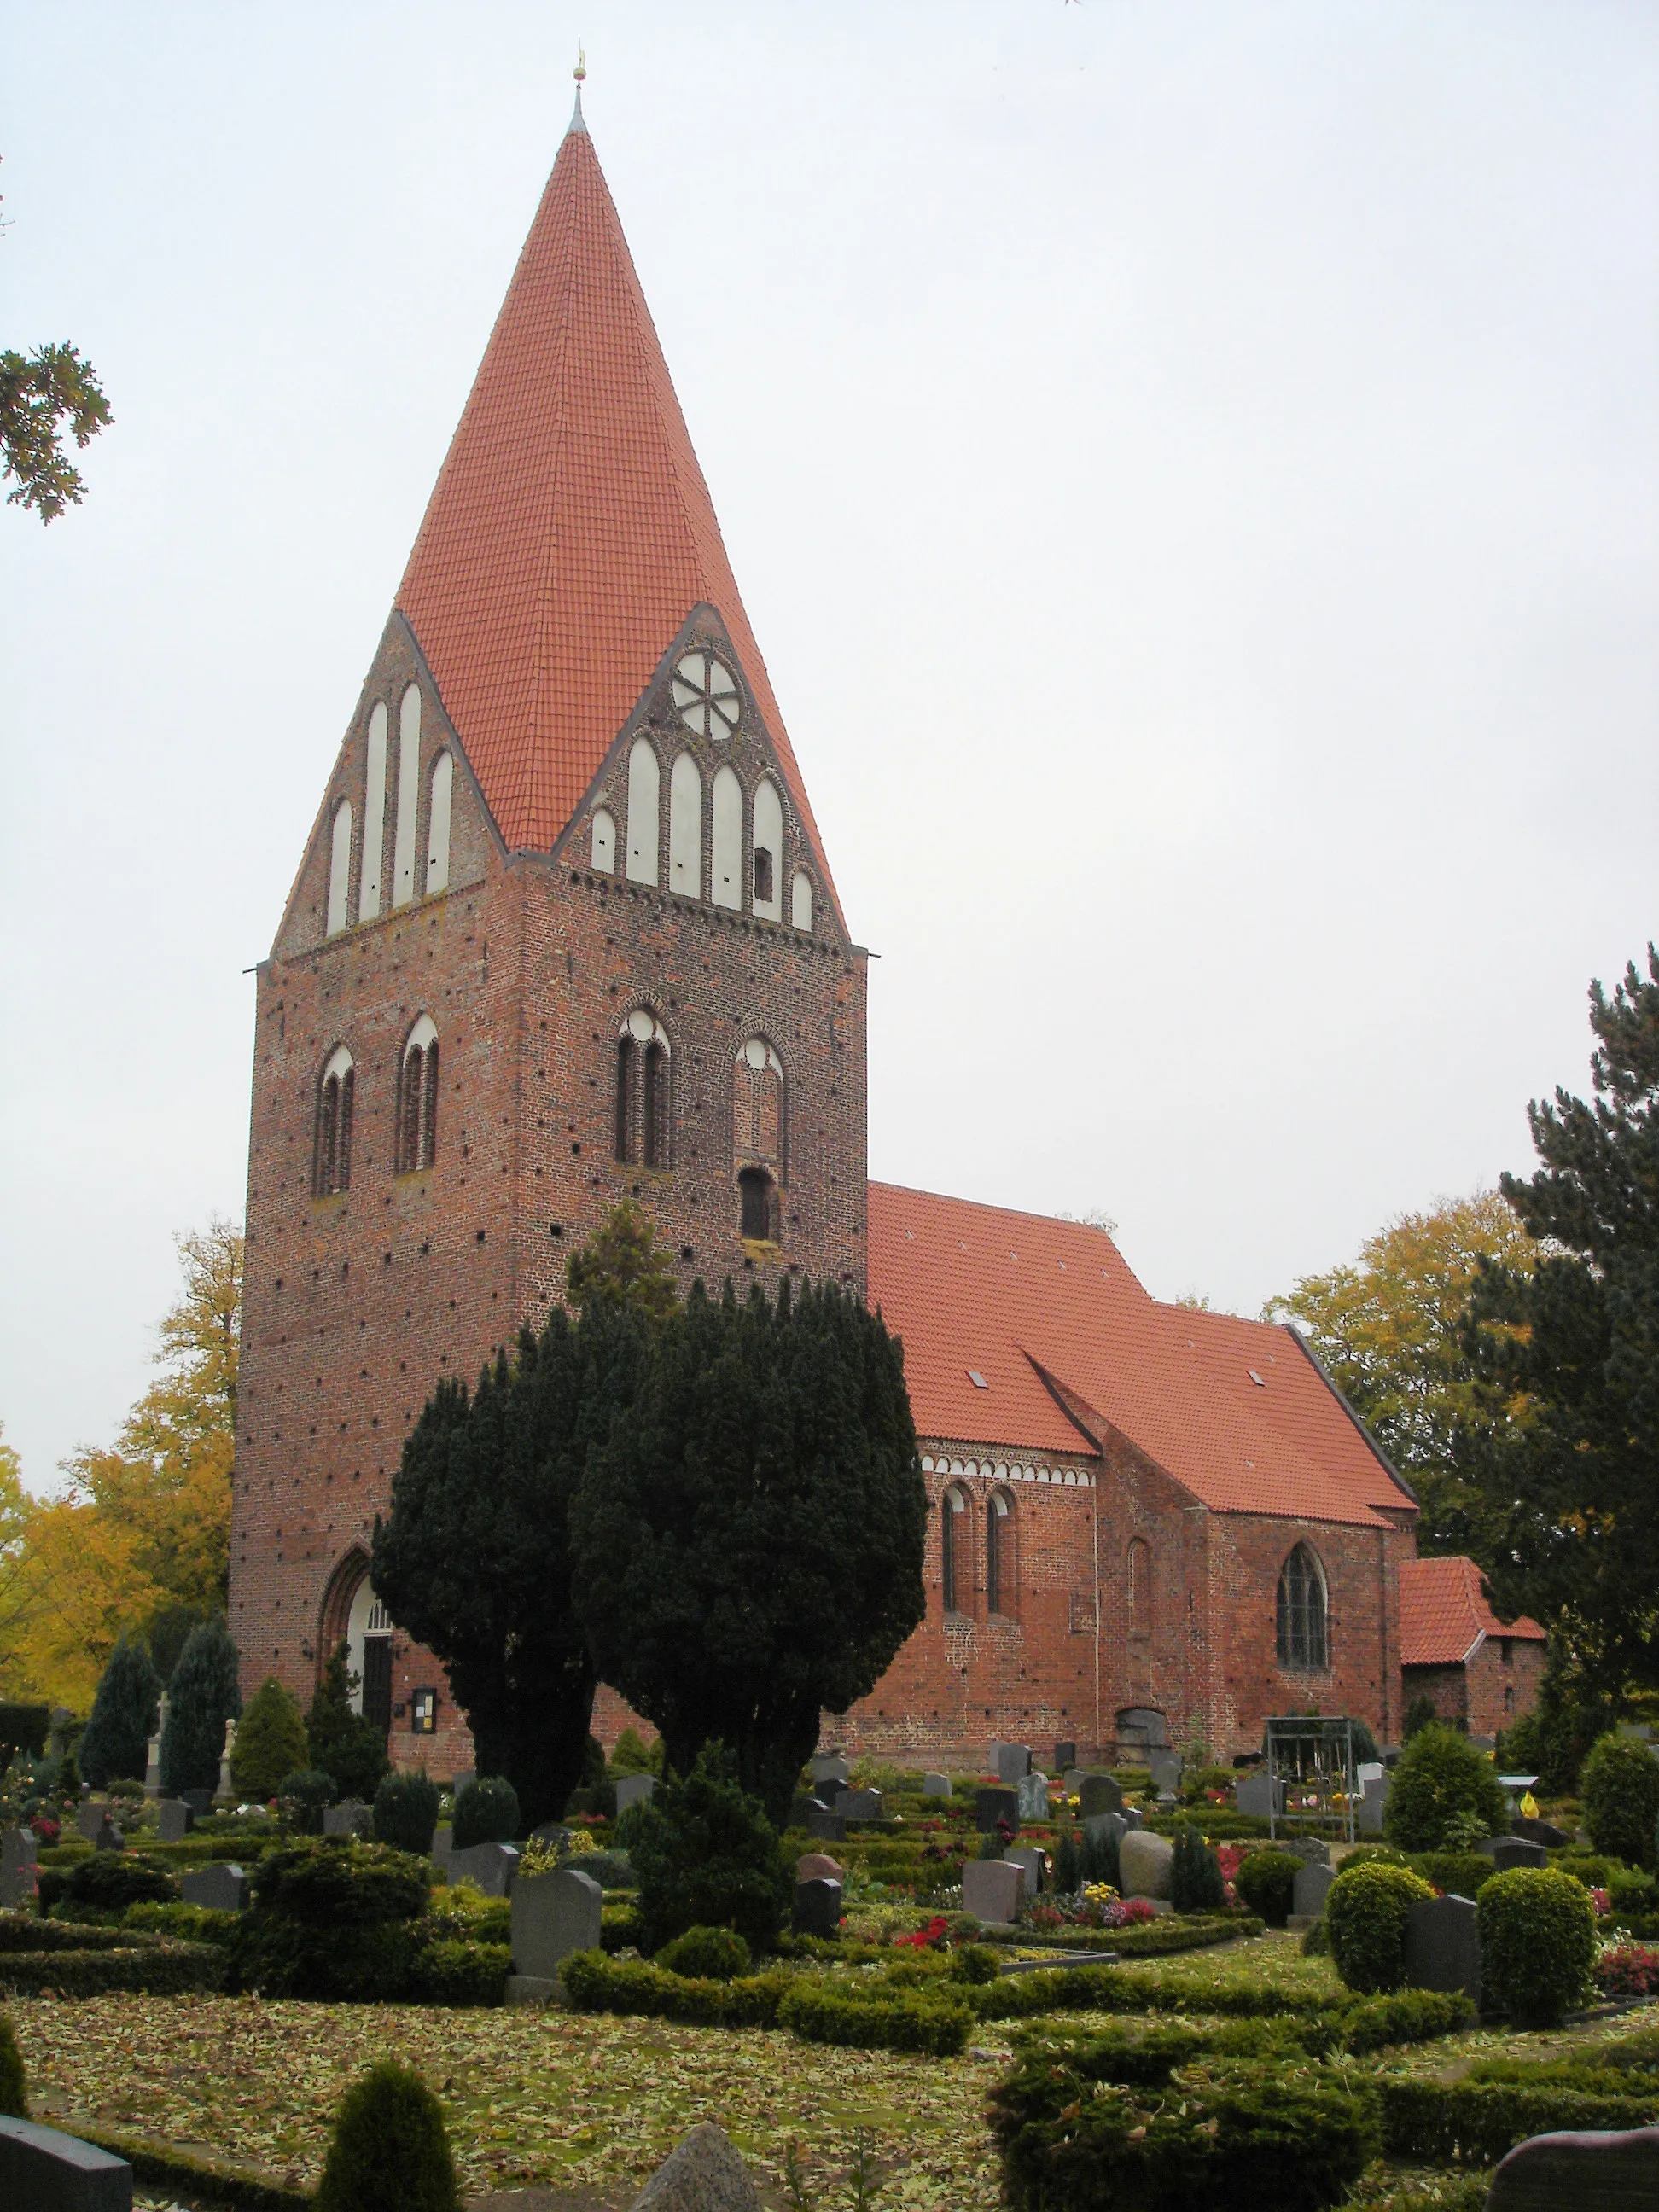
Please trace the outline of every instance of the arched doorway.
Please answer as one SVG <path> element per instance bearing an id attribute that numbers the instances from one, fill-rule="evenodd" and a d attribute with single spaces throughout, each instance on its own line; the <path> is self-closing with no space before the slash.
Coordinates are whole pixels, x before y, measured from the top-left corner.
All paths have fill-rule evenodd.
<path id="1" fill-rule="evenodd" d="M 357 1684 L 351 1694 L 351 1705 L 384 1732 L 390 1731 L 392 1718 L 392 1624 L 369 1580 L 368 1554 L 355 1547 L 334 1571 L 322 1608 L 319 1665 L 325 1663 L 343 1638 L 346 1641 L 348 1675 Z"/>

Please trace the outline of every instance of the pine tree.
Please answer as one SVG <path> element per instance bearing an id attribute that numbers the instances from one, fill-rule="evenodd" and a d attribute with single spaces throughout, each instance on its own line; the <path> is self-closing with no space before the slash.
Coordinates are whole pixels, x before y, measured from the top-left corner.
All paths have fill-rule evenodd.
<path id="1" fill-rule="evenodd" d="M 1632 963 L 1609 1000 L 1598 981 L 1590 987 L 1593 1099 L 1587 1103 L 1559 1089 L 1553 1103 L 1532 1103 L 1528 1121 L 1542 1164 L 1529 1178 L 1502 1177 L 1503 1192 L 1533 1237 L 1547 1241 L 1531 1277 L 1488 1266 L 1476 1285 L 1466 1346 L 1492 1403 L 1524 1400 L 1524 1414 L 1470 1448 L 1470 1464 L 1485 1492 L 1493 1526 L 1489 1583 L 1500 1615 L 1526 1612 L 1560 1632 L 1588 1686 L 1617 1695 L 1631 1685 L 1659 1686 L 1659 953 L 1650 945 L 1646 979 Z"/>
<path id="2" fill-rule="evenodd" d="M 248 1704 L 238 1726 L 231 1761 L 233 1784 L 243 1798 L 258 1802 L 272 1799 L 289 1774 L 307 1767 L 308 1749 L 305 1727 L 298 1704 L 275 1676 L 268 1676 Z"/>
<path id="3" fill-rule="evenodd" d="M 90 1717 L 77 1746 L 81 1774 L 95 1788 L 105 1788 L 112 1779 L 146 1779 L 149 1743 L 159 1713 L 160 1683 L 143 1644 L 122 1636 L 118 1641 L 98 1685 Z"/>
<path id="4" fill-rule="evenodd" d="M 237 1649 L 222 1622 L 215 1621 L 196 1626 L 186 1639 L 173 1673 L 161 1747 L 161 1779 L 163 1793 L 174 1797 L 185 1790 L 216 1790 L 219 1778 L 227 1720 L 241 1717 Z"/>
<path id="5" fill-rule="evenodd" d="M 331 1775 L 342 1798 L 371 1802 L 389 1765 L 384 1735 L 368 1717 L 352 1710 L 350 1698 L 358 1683 L 349 1673 L 349 1645 L 343 1639 L 325 1665 L 306 1722 L 312 1766 Z"/>

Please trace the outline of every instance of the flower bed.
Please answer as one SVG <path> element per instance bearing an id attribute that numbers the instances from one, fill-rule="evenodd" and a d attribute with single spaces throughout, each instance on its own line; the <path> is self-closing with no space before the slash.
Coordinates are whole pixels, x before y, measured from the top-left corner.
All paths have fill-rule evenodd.
<path id="1" fill-rule="evenodd" d="M 1629 1942 L 1613 1942 L 1603 1946 L 1592 1969 L 1598 1993 L 1606 1999 L 1645 1998 L 1659 1996 L 1659 1949 Z"/>

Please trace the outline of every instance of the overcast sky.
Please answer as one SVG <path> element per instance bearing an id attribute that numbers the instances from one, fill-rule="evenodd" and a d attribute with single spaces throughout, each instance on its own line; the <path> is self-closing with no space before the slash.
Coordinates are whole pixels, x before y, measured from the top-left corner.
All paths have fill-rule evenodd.
<path id="1" fill-rule="evenodd" d="M 587 44 L 586 110 L 857 936 L 871 946 L 871 1173 L 1030 1209 L 1106 1209 L 1147 1285 L 1248 1311 L 1405 1210 L 1528 1164 L 1527 1099 L 1586 1079 L 1585 992 L 1658 933 L 1659 10 L 1650 2 L 1115 0 L 805 7 L 668 4 L 7 5 L 0 10 L 0 346 L 73 338 L 97 366 L 116 420 L 86 456 L 87 503 L 52 526 L 0 509 L 0 1418 L 39 1489 L 76 1442 L 106 1440 L 147 1379 L 155 1322 L 178 1283 L 171 1234 L 244 1203 L 253 985 L 439 465 L 568 118 L 578 32 Z"/>

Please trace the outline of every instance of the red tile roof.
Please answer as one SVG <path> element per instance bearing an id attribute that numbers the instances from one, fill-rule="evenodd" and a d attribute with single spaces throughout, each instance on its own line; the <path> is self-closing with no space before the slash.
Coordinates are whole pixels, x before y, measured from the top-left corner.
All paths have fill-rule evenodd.
<path id="1" fill-rule="evenodd" d="M 1482 1593 L 1480 1569 L 1467 1557 L 1419 1559 L 1401 1564 L 1399 1580 L 1401 1665 L 1459 1665 L 1468 1658 L 1481 1634 L 1545 1642 L 1547 1634 L 1538 1624 L 1523 1615 L 1508 1626 L 1499 1620 Z"/>
<path id="2" fill-rule="evenodd" d="M 805 793 L 611 195 L 580 117 L 563 141 L 429 502 L 398 595 L 507 847 L 547 850 L 567 825 L 623 724 L 694 605 L 707 601 L 724 621 L 833 902 L 833 889 Z"/>
<path id="3" fill-rule="evenodd" d="M 1087 1449 L 1089 1435 L 1121 1434 L 1212 1510 L 1376 1526 L 1415 1510 L 1289 1329 L 1162 1304 L 1146 1292 L 1109 1238 L 1099 1229 L 872 1182 L 868 1192 L 868 1296 L 904 1341 L 906 1375 L 919 1433 L 1030 1452 Z M 1076 1419 L 1060 1408 L 1045 1376 L 1072 1401 Z"/>

